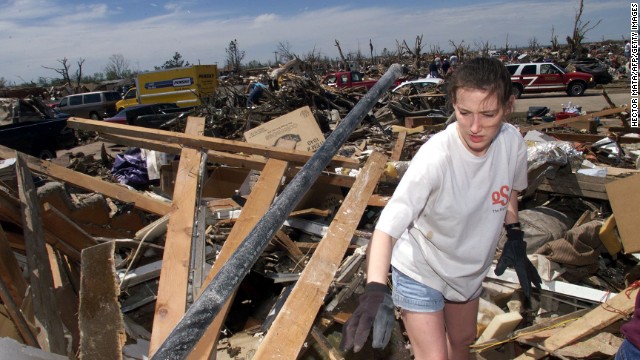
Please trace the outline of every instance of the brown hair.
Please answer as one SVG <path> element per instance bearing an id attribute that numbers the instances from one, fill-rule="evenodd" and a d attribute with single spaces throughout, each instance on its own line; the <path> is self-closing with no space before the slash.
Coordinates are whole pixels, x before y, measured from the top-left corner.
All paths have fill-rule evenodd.
<path id="1" fill-rule="evenodd" d="M 447 91 L 451 103 L 456 103 L 457 89 L 464 88 L 478 89 L 488 91 L 489 95 L 496 95 L 498 101 L 503 107 L 507 107 L 512 93 L 511 75 L 501 61 L 495 58 L 487 58 L 477 57 L 460 65 L 453 73 L 448 82 Z"/>

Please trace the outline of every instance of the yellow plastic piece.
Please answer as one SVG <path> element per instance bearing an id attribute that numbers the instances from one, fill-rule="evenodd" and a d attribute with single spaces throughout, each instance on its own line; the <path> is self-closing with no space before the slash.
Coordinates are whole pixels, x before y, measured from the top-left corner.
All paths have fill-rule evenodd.
<path id="1" fill-rule="evenodd" d="M 611 255 L 615 255 L 622 250 L 622 245 L 620 240 L 617 234 L 617 230 L 616 223 L 614 215 L 612 215 L 606 219 L 599 232 L 599 237 L 602 242 L 607 250 Z"/>

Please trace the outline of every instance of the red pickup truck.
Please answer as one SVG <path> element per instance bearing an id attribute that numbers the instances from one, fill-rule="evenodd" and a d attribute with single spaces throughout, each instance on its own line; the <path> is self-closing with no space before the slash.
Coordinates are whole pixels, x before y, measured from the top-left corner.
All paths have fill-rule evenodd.
<path id="1" fill-rule="evenodd" d="M 364 74 L 360 72 L 356 71 L 346 71 L 342 72 L 329 73 L 322 79 L 322 84 L 329 86 L 341 88 L 359 87 L 363 87 L 367 89 L 367 90 L 374 86 L 377 80 L 364 80 Z M 397 80 L 399 81 L 394 82 L 391 87 L 394 87 L 400 84 L 401 81 Z"/>

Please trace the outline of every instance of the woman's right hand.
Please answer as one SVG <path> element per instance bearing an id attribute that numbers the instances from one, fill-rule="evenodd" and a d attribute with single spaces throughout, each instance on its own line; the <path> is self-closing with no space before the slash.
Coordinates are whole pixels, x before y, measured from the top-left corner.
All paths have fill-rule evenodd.
<path id="1" fill-rule="evenodd" d="M 383 349 L 388 344 L 395 319 L 393 302 L 391 296 L 391 291 L 385 284 L 374 282 L 366 284 L 365 291 L 360 297 L 358 306 L 343 328 L 342 340 L 340 346 L 341 351 L 346 351 L 352 348 L 354 352 L 360 351 L 364 345 L 373 326 L 373 338 L 372 347 L 378 349 Z"/>

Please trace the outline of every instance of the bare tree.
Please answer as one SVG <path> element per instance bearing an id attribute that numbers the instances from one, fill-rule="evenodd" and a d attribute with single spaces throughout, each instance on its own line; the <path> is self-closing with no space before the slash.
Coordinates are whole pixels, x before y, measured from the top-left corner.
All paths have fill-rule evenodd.
<path id="1" fill-rule="evenodd" d="M 0 77 L 0 88 L 2 88 L 6 87 L 8 82 L 7 81 L 4 77 Z"/>
<path id="2" fill-rule="evenodd" d="M 107 80 L 123 79 L 131 76 L 132 72 L 130 69 L 130 64 L 128 60 L 121 54 L 114 54 L 109 57 L 108 62 L 104 69 Z"/>
<path id="3" fill-rule="evenodd" d="M 489 55 L 490 45 L 488 40 L 483 42 L 481 41 L 475 41 L 475 45 L 477 50 L 481 57 L 488 57 Z"/>
<path id="4" fill-rule="evenodd" d="M 509 50 L 510 49 L 509 42 L 509 35 L 507 32 L 506 36 L 505 45 L 505 52 Z"/>
<path id="5" fill-rule="evenodd" d="M 226 50 L 227 56 L 227 66 L 235 72 L 238 72 L 240 69 L 241 63 L 245 56 L 245 51 L 239 49 L 237 39 L 233 39 L 235 40 L 230 41 L 229 45 Z"/>
<path id="6" fill-rule="evenodd" d="M 71 86 L 71 81 L 69 73 L 70 65 L 68 60 L 65 56 L 63 59 L 57 59 L 57 61 L 61 64 L 61 68 L 57 68 L 42 66 L 42 67 L 49 70 L 52 70 L 61 75 L 65 83 Z"/>
<path id="7" fill-rule="evenodd" d="M 82 78 L 82 67 L 85 61 L 85 59 L 81 58 L 77 61 L 78 70 L 77 68 L 75 75 L 76 75 L 76 87 L 79 88 Z"/>
<path id="8" fill-rule="evenodd" d="M 535 36 L 529 39 L 529 49 L 532 51 L 537 51 L 540 47 L 540 45 Z"/>
<path id="9" fill-rule="evenodd" d="M 555 31 L 554 26 L 552 26 L 551 37 L 551 45 L 552 51 L 557 51 L 559 48 L 559 44 L 557 35 L 555 35 Z"/>
<path id="10" fill-rule="evenodd" d="M 372 40 L 370 39 L 369 43 L 370 53 L 371 61 L 372 65 L 374 64 L 373 47 Z"/>
<path id="11" fill-rule="evenodd" d="M 463 39 L 459 44 L 456 44 L 453 40 L 449 40 L 449 42 L 454 49 L 454 53 L 458 58 L 460 62 L 464 61 L 464 58 L 466 54 L 470 52 L 470 46 L 469 44 L 465 44 Z"/>
<path id="12" fill-rule="evenodd" d="M 335 40 L 335 45 L 338 49 L 341 60 L 344 65 L 345 69 L 345 70 L 350 71 L 350 66 L 344 55 L 339 42 L 336 38 Z"/>
<path id="13" fill-rule="evenodd" d="M 297 57 L 291 50 L 291 46 L 289 42 L 287 41 L 283 41 L 285 42 L 279 42 L 276 51 L 280 58 L 280 61 L 285 62 L 289 61 Z"/>
<path id="14" fill-rule="evenodd" d="M 420 35 L 415 38 L 413 49 L 408 46 L 406 40 L 403 40 L 403 47 L 406 52 L 410 54 L 413 60 L 413 65 L 417 70 L 420 66 L 420 59 L 422 54 L 423 44 L 422 46 L 423 35 Z"/>
<path id="15" fill-rule="evenodd" d="M 601 23 L 602 19 L 598 20 L 595 24 L 591 26 L 591 21 L 582 22 L 582 17 L 584 6 L 584 0 L 580 0 L 578 9 L 576 12 L 574 24 L 573 33 L 571 37 L 567 36 L 567 42 L 570 48 L 571 52 L 575 55 L 581 54 L 582 48 L 582 43 L 588 31 L 592 30 L 596 27 Z"/>

